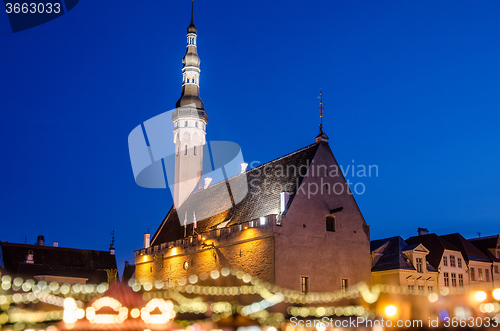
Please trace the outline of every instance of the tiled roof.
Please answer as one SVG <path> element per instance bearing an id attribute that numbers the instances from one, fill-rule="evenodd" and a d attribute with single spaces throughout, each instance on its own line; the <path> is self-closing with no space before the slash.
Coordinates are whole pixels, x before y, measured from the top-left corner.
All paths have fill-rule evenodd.
<path id="1" fill-rule="evenodd" d="M 370 245 L 371 253 L 382 247 L 380 254 L 382 255 L 373 267 L 371 271 L 381 271 L 399 269 L 416 270 L 413 264 L 408 259 L 403 252 L 406 251 L 413 250 L 421 244 L 406 245 L 408 244 L 399 236 L 371 241 Z M 435 271 L 435 268 L 429 264 L 427 266 L 428 271 Z"/>
<path id="2" fill-rule="evenodd" d="M 377 249 L 385 245 L 386 245 L 382 252 L 382 256 L 378 259 L 377 263 L 373 266 L 372 271 L 377 271 L 398 269 L 402 269 L 415 270 L 414 266 L 408 261 L 402 252 L 406 245 L 405 241 L 401 237 L 398 236 L 374 241 L 372 241 L 370 246 L 372 252 Z"/>
<path id="3" fill-rule="evenodd" d="M 289 205 L 293 199 L 294 194 L 319 146 L 316 143 L 251 169 L 242 174 L 234 176 L 225 181 L 216 183 L 203 190 L 196 191 L 183 203 L 180 209 L 179 216 L 175 208 L 171 208 L 153 237 L 152 246 L 184 238 L 184 226 L 180 223 L 187 217 L 189 221 L 186 227 L 186 235 L 194 234 L 192 219 L 195 212 L 197 223 L 196 231 L 199 233 L 213 229 L 220 223 L 230 220 L 226 226 L 238 224 L 256 219 L 260 217 L 279 213 L 280 192 L 286 189 L 290 194 Z"/>
<path id="4" fill-rule="evenodd" d="M 499 235 L 496 235 L 492 236 L 469 239 L 469 241 L 486 255 L 493 261 L 496 262 L 500 262 L 500 258 L 499 260 L 489 249 L 496 249 L 499 241 Z"/>
<path id="5" fill-rule="evenodd" d="M 463 258 L 467 261 L 473 260 L 474 261 L 490 262 L 490 259 L 482 252 L 478 248 L 468 241 L 461 235 L 458 233 L 453 234 L 444 235 L 440 237 L 453 244 L 455 247 L 459 248 L 462 254 Z"/>
<path id="6" fill-rule="evenodd" d="M 432 267 L 436 270 L 438 270 L 441 259 L 445 250 L 451 250 L 459 252 L 460 250 L 453 245 L 437 235 L 433 233 L 425 235 L 411 237 L 405 240 L 408 245 L 412 245 L 422 243 L 430 252 L 426 258 Z"/>
<path id="7" fill-rule="evenodd" d="M 117 269 L 115 256 L 106 251 L 101 251 L 45 246 L 21 244 L 1 242 L 0 244 L 2 251 L 2 256 L 4 267 L 9 274 L 27 277 L 32 277 L 38 275 L 66 276 L 73 277 L 88 278 L 88 283 L 98 283 L 107 281 L 107 274 L 105 269 Z M 29 251 L 33 251 L 33 259 L 34 263 L 25 263 L 27 255 Z"/>

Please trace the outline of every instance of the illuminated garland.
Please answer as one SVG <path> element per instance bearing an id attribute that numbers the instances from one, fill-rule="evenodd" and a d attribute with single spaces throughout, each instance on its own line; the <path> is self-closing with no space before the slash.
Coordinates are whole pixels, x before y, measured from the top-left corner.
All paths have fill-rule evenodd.
<path id="1" fill-rule="evenodd" d="M 74 322 L 85 317 L 92 323 L 121 323 L 127 318 L 141 318 L 149 323 L 164 323 L 172 318 L 178 313 L 190 313 L 203 314 L 210 310 L 212 313 L 210 319 L 215 322 L 236 312 L 265 325 L 276 325 L 285 321 L 282 313 L 270 313 L 266 309 L 280 302 L 292 304 L 319 304 L 361 298 L 368 304 L 376 303 L 381 293 L 427 297 L 432 304 L 440 298 L 455 294 L 467 294 L 472 296 L 478 304 L 479 311 L 489 314 L 500 312 L 500 304 L 496 302 L 485 302 L 488 296 L 484 289 L 485 285 L 473 285 L 465 287 L 440 288 L 439 293 L 423 294 L 410 291 L 406 286 L 375 285 L 370 288 L 364 282 L 351 287 L 345 294 L 341 291 L 304 294 L 264 282 L 257 278 L 240 271 L 223 268 L 219 271 L 214 270 L 208 274 L 193 275 L 170 282 L 157 281 L 140 283 L 133 279 L 128 282 L 134 292 L 143 291 L 143 298 L 149 303 L 140 310 L 135 308 L 130 311 L 115 299 L 103 296 L 109 288 L 108 284 L 74 284 L 40 281 L 36 283 L 33 279 L 24 280 L 19 277 L 13 279 L 7 275 L 2 276 L 0 286 L 4 291 L 11 290 L 19 293 L 0 295 L 0 309 L 4 311 L 0 316 L 0 325 L 8 323 L 38 323 L 63 319 Z M 341 306 L 302 307 L 294 306 L 288 307 L 287 313 L 293 317 L 356 316 L 375 315 L 362 306 Z M 181 293 L 211 296 L 234 296 L 259 294 L 264 300 L 245 306 L 225 301 L 208 304 L 204 302 L 202 297 L 188 298 Z M 208 286 L 196 285 L 200 281 L 229 276 L 231 274 L 247 284 L 239 286 Z M 41 302 L 66 309 L 46 312 L 10 307 L 11 304 L 27 304 Z M 105 306 L 112 308 L 118 314 L 95 314 L 98 310 Z M 494 300 L 500 301 L 500 288 L 492 290 L 491 295 Z M 101 297 L 84 311 L 83 304 L 95 297 Z M 396 307 L 388 306 L 386 310 L 395 314 Z M 155 309 L 160 310 L 161 314 L 150 314 Z M 173 299 L 177 304 L 172 303 L 166 299 Z M 81 299 L 76 301 L 73 297 Z"/>

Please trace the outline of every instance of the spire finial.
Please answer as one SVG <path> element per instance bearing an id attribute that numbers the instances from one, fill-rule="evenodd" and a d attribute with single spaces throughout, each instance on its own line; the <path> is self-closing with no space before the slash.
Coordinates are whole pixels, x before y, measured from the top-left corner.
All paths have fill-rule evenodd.
<path id="1" fill-rule="evenodd" d="M 193 18 L 194 14 L 193 16 L 194 10 L 194 0 L 192 0 L 192 5 L 191 16 L 191 20 L 190 24 L 194 26 L 194 20 Z"/>
<path id="2" fill-rule="evenodd" d="M 320 117 L 319 134 L 322 135 L 323 133 L 323 128 L 322 121 L 324 108 L 323 106 L 322 95 L 322 91 L 320 88 L 320 96 L 318 97 L 320 100 L 320 107 L 319 105 Z"/>

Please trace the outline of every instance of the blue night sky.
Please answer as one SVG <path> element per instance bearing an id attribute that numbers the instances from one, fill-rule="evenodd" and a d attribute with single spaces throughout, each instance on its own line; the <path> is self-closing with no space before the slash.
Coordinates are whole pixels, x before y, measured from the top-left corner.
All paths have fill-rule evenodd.
<path id="1" fill-rule="evenodd" d="M 500 60 L 500 1 L 427 0 L 241 1 L 195 1 L 195 23 L 198 29 L 198 50 L 201 60 L 201 95 L 210 118 L 207 140 L 227 140 L 240 144 L 246 162 L 259 161 L 263 163 L 313 143 L 318 130 L 319 115 L 317 94 L 323 89 L 325 110 L 324 125 L 332 149 L 340 165 L 378 165 L 379 174 L 370 178 L 348 177 L 352 183 L 363 182 L 367 191 L 355 197 L 368 224 L 372 226 L 372 239 L 400 235 L 404 238 L 414 235 L 419 225 L 439 234 L 459 232 L 466 237 L 499 233 L 500 167 Z M 128 154 L 127 137 L 131 130 L 144 121 L 173 108 L 181 93 L 181 72 L 191 0 L 105 1 L 87 0 L 56 20 L 23 32 L 12 34 L 6 14 L 0 14 L 0 45 L 1 173 L 1 241 L 34 243 L 38 234 L 43 234 L 48 244 L 58 240 L 60 246 L 107 250 L 114 228 L 119 268 L 126 260 L 133 261 L 133 250 L 141 248 L 144 231 L 154 232 L 173 203 L 168 190 L 143 189 L 135 184 Z"/>

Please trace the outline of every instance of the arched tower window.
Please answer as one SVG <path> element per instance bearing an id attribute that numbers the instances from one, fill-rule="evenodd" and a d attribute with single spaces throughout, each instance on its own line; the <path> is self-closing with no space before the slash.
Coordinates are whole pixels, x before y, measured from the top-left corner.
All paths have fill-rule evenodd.
<path id="1" fill-rule="evenodd" d="M 330 232 L 335 232 L 335 217 L 331 215 L 330 215 L 326 217 L 326 230 Z"/>

